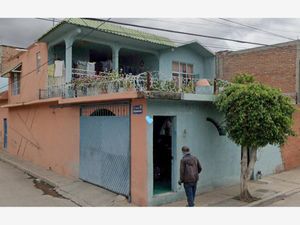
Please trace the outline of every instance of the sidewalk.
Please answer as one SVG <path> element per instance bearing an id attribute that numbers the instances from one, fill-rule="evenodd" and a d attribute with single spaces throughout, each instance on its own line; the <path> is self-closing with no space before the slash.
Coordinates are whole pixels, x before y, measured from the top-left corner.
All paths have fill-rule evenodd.
<path id="1" fill-rule="evenodd" d="M 206 193 L 201 194 L 196 197 L 195 205 L 202 207 L 221 207 L 232 206 L 236 207 L 245 206 L 266 206 L 272 202 L 277 201 L 295 193 L 300 192 L 300 167 L 293 170 L 288 171 L 273 175 L 264 177 L 258 181 L 254 181 L 250 183 L 250 191 L 252 195 L 262 199 L 248 204 L 235 199 L 239 193 L 239 185 L 235 185 L 227 187 L 218 188 Z M 58 193 L 73 202 L 79 206 L 135 206 L 129 203 L 125 197 L 116 194 L 94 185 L 82 181 L 78 179 L 72 179 L 61 176 L 52 171 L 47 170 L 16 158 L 0 150 L 0 160 L 13 165 L 26 173 L 43 181 L 53 186 Z M 179 206 L 184 207 L 186 204 L 186 200 L 183 200 L 164 205 L 162 206 L 173 207 Z"/>
<path id="2" fill-rule="evenodd" d="M 204 193 L 197 196 L 195 202 L 195 206 L 206 207 L 239 207 L 244 206 L 248 207 L 261 206 L 267 206 L 272 203 L 280 200 L 295 193 L 300 192 L 300 166 L 298 168 L 288 171 L 264 177 L 258 181 L 251 181 L 249 187 L 250 185 L 250 193 L 254 196 L 260 198 L 260 200 L 251 203 L 247 203 L 237 200 L 239 193 L 240 184 L 227 187 L 218 188 L 210 192 Z M 169 207 L 180 206 L 186 206 L 186 200 L 183 200 L 164 205 Z M 300 201 L 299 204 L 300 207 Z"/>
<path id="3" fill-rule="evenodd" d="M 0 150 L 0 160 L 1 160 L 14 166 L 28 174 L 45 182 L 54 187 L 57 193 L 70 200 L 79 206 L 130 206 L 126 198 L 91 184 L 82 181 L 78 179 L 72 179 L 61 176 L 52 171 L 48 170 L 24 161 L 18 159 Z"/>

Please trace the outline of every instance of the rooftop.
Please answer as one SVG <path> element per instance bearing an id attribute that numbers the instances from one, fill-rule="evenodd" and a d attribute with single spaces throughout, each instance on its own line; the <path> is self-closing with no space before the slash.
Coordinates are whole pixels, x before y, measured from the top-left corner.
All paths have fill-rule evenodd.
<path id="1" fill-rule="evenodd" d="M 148 42 L 152 43 L 166 46 L 175 47 L 175 43 L 173 42 L 169 39 L 165 37 L 160 36 L 137 30 L 128 28 L 126 27 L 113 24 L 108 21 L 106 22 L 89 19 L 75 18 L 70 18 L 64 20 L 52 28 L 44 34 L 37 40 L 39 40 L 43 39 L 46 36 L 52 31 L 56 29 L 64 24 L 72 24 L 78 26 L 90 28 L 107 33 L 109 33 L 117 35 L 134 39 Z"/>

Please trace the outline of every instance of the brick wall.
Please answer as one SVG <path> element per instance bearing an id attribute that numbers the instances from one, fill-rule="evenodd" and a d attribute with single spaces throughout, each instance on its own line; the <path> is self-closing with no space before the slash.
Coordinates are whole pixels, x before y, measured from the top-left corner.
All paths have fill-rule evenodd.
<path id="1" fill-rule="evenodd" d="M 232 52 L 225 51 L 225 52 L 217 52 L 217 74 L 220 79 L 230 80 L 238 73 L 249 73 L 254 75 L 257 80 L 270 86 L 280 88 L 284 93 L 288 93 L 294 96 L 296 95 L 297 85 L 298 79 L 297 81 L 296 74 L 298 69 L 296 64 L 299 60 L 297 57 L 297 42 L 288 42 L 290 43 L 285 43 L 273 48 L 256 48 L 242 51 Z M 293 169 L 300 166 L 300 106 L 298 105 L 295 113 L 294 114 L 294 120 L 293 129 L 299 135 L 295 137 L 289 137 L 286 143 L 281 148 L 282 157 L 285 170 Z"/>
<path id="2" fill-rule="evenodd" d="M 242 73 L 246 72 L 254 75 L 256 79 L 261 82 L 281 89 L 284 93 L 288 93 L 295 94 L 296 90 L 296 48 L 297 50 L 296 42 L 291 42 L 284 46 L 271 47 L 263 48 L 259 48 L 248 50 L 233 52 L 221 52 L 217 53 L 218 77 L 227 80 L 231 80 L 233 76 L 238 73 Z"/>
<path id="3" fill-rule="evenodd" d="M 292 169 L 300 166 L 300 106 L 297 106 L 297 110 L 294 114 L 294 120 L 293 129 L 297 134 L 297 136 L 293 137 L 289 137 L 286 143 L 281 147 L 284 166 L 286 170 Z"/>
<path id="4" fill-rule="evenodd" d="M 4 46 L 0 46 L 0 50 L 1 52 L 0 57 L 1 55 L 0 62 L 0 73 L 4 72 L 5 71 L 11 67 L 14 66 L 17 61 L 17 58 L 15 56 L 21 51 L 16 50 L 17 47 L 6 46 L 2 45 Z"/>

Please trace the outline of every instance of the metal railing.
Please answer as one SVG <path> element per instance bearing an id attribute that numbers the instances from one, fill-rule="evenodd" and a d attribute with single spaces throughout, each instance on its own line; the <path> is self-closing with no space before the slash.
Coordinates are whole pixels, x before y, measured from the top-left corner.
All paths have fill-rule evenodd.
<path id="1" fill-rule="evenodd" d="M 201 78 L 190 77 L 184 77 L 178 80 L 162 80 L 160 74 L 157 72 L 146 72 L 138 75 L 118 74 L 106 74 L 101 76 L 93 75 L 88 76 L 84 75 L 81 77 L 73 79 L 72 83 L 66 84 L 54 85 L 50 86 L 46 89 L 41 89 L 39 93 L 40 99 L 52 98 L 55 97 L 70 98 L 86 96 L 95 96 L 110 93 L 118 93 L 130 91 L 137 91 L 141 92 L 146 91 L 156 91 L 160 92 L 185 93 L 214 94 L 218 93 L 217 80 L 209 79 L 209 86 L 198 88 L 197 83 Z"/>

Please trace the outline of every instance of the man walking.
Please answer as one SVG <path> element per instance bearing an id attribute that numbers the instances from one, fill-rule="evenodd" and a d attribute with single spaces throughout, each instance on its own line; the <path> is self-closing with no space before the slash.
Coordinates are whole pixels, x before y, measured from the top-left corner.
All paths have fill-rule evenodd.
<path id="1" fill-rule="evenodd" d="M 197 182 L 199 178 L 199 173 L 201 172 L 202 168 L 200 164 L 198 159 L 190 154 L 190 150 L 187 146 L 183 146 L 182 148 L 183 158 L 181 159 L 180 166 L 180 180 L 178 181 L 179 185 L 184 184 L 184 187 L 187 198 L 188 206 L 193 208 L 194 204 L 195 194 L 196 194 Z"/>

